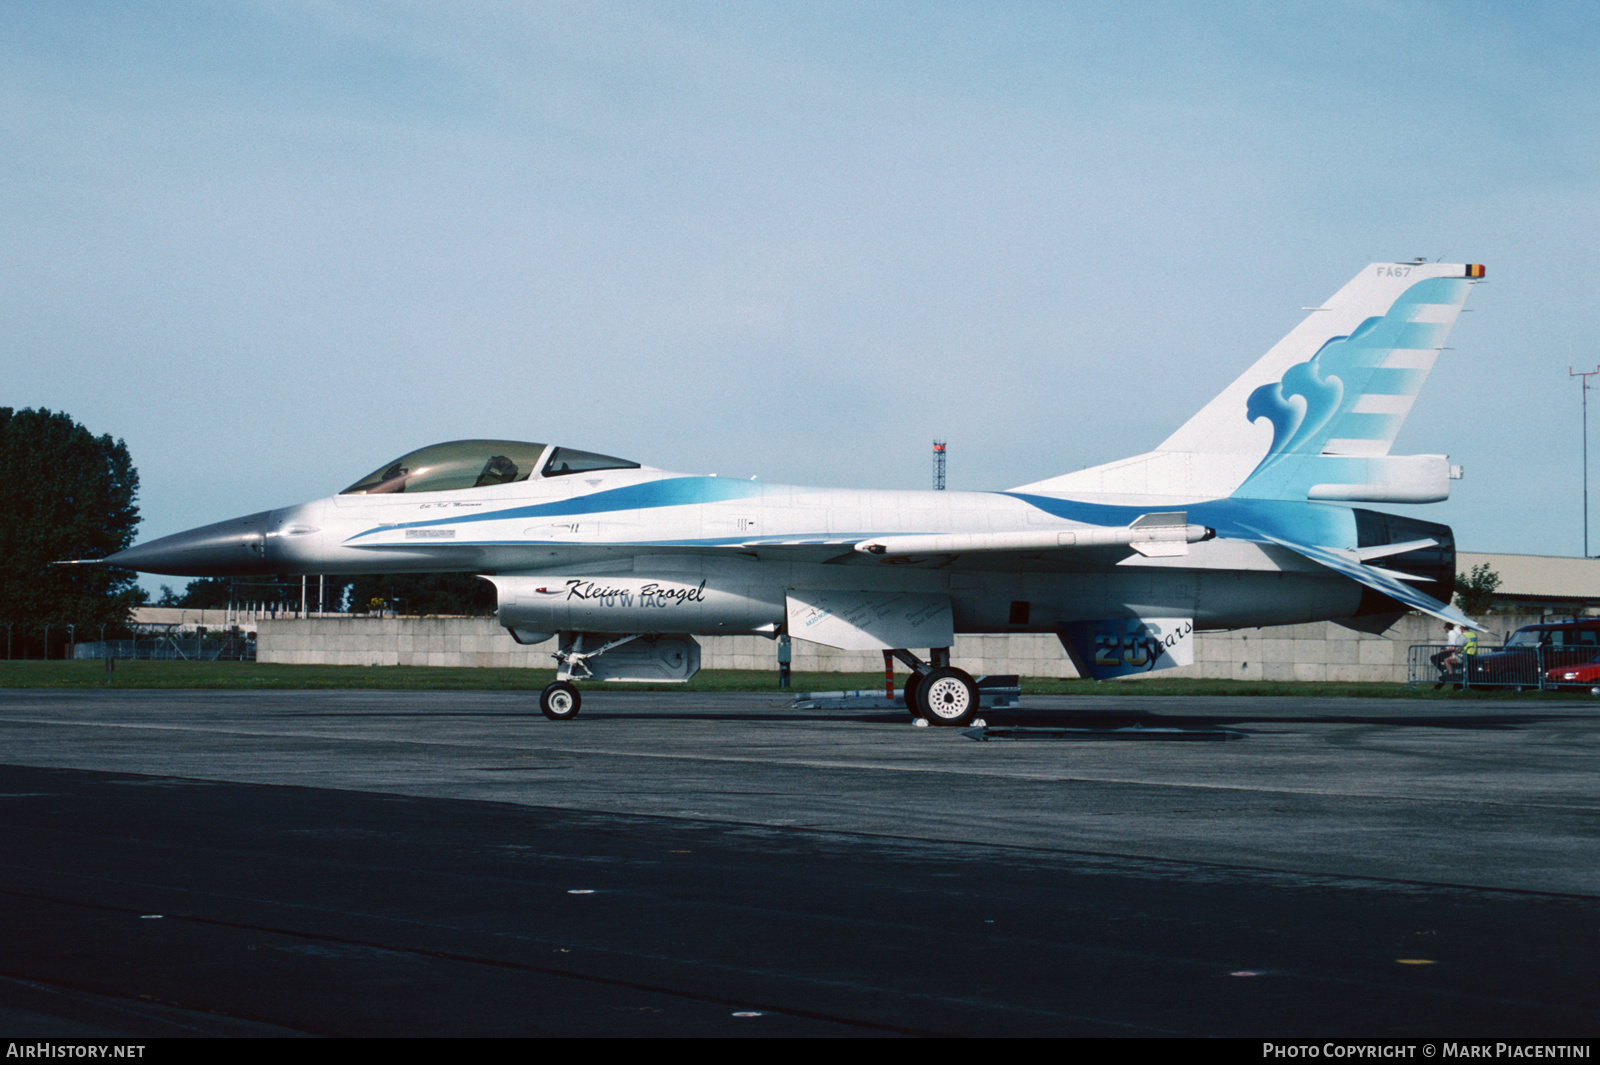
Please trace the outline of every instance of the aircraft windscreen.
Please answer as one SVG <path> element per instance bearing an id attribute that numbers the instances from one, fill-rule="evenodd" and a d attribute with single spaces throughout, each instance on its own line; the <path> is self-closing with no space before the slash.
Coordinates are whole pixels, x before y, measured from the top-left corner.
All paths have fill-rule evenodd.
<path id="1" fill-rule="evenodd" d="M 469 440 L 434 445 L 408 454 L 380 468 L 344 490 L 341 494 L 374 494 L 426 492 L 456 490 L 525 481 L 537 467 L 545 448 L 544 444 L 514 441 Z"/>
<path id="2" fill-rule="evenodd" d="M 613 457 L 561 447 L 552 448 L 552 454 L 543 472 L 545 477 L 618 469 L 636 469 L 640 467 L 639 463 Z"/>

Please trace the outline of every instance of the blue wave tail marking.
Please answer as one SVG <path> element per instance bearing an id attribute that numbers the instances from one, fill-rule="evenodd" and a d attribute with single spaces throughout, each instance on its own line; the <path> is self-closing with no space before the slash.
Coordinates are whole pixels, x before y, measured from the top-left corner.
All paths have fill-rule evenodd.
<path id="1" fill-rule="evenodd" d="M 1340 481 L 1340 455 L 1352 460 L 1386 454 L 1429 372 L 1433 355 L 1440 349 L 1471 284 L 1465 279 L 1435 278 L 1412 285 L 1383 316 L 1369 318 L 1347 336 L 1330 338 L 1310 359 L 1289 368 L 1279 381 L 1255 389 L 1247 398 L 1245 415 L 1252 422 L 1265 418 L 1274 430 L 1268 453 L 1234 494 L 1251 498 L 1302 499 L 1314 483 Z"/>

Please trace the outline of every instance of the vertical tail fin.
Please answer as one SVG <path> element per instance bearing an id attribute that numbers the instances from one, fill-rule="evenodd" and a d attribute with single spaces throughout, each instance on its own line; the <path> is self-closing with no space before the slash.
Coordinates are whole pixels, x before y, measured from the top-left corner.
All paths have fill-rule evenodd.
<path id="1" fill-rule="evenodd" d="M 1267 499 L 1429 502 L 1447 497 L 1450 468 L 1444 455 L 1390 456 L 1388 451 L 1437 357 L 1473 283 L 1485 275 L 1482 265 L 1419 263 L 1370 265 L 1151 453 L 1029 485 L 1024 490 L 1072 494 L 1084 493 L 1191 500 L 1235 495 Z"/>

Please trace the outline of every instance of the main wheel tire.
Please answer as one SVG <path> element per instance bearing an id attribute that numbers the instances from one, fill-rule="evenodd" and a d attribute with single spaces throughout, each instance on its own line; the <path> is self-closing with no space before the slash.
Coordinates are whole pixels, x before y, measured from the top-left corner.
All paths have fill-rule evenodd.
<path id="1" fill-rule="evenodd" d="M 581 704 L 581 696 L 577 689 L 571 684 L 564 681 L 556 681 L 544 688 L 540 698 L 540 708 L 545 717 L 555 721 L 563 721 L 570 720 L 578 714 Z"/>
<path id="2" fill-rule="evenodd" d="M 943 726 L 963 726 L 970 723 L 975 716 L 979 703 L 977 688 L 971 676 L 961 670 L 950 667 L 944 667 L 931 671 L 922 678 L 916 692 L 919 708 L 931 724 Z"/>
<path id="3" fill-rule="evenodd" d="M 917 701 L 918 690 L 921 684 L 921 675 L 913 671 L 904 682 L 902 690 L 904 705 L 914 718 L 926 716 Z"/>

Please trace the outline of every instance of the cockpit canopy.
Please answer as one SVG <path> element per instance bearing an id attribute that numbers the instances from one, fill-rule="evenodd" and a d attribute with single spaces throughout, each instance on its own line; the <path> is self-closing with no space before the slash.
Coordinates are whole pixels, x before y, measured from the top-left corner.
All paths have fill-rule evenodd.
<path id="1" fill-rule="evenodd" d="M 640 468 L 638 463 L 602 455 L 536 443 L 492 440 L 467 440 L 434 445 L 407 454 L 383 466 L 344 490 L 341 494 L 367 494 L 406 493 L 459 490 L 525 481 L 537 470 L 545 477 L 603 470 Z"/>

